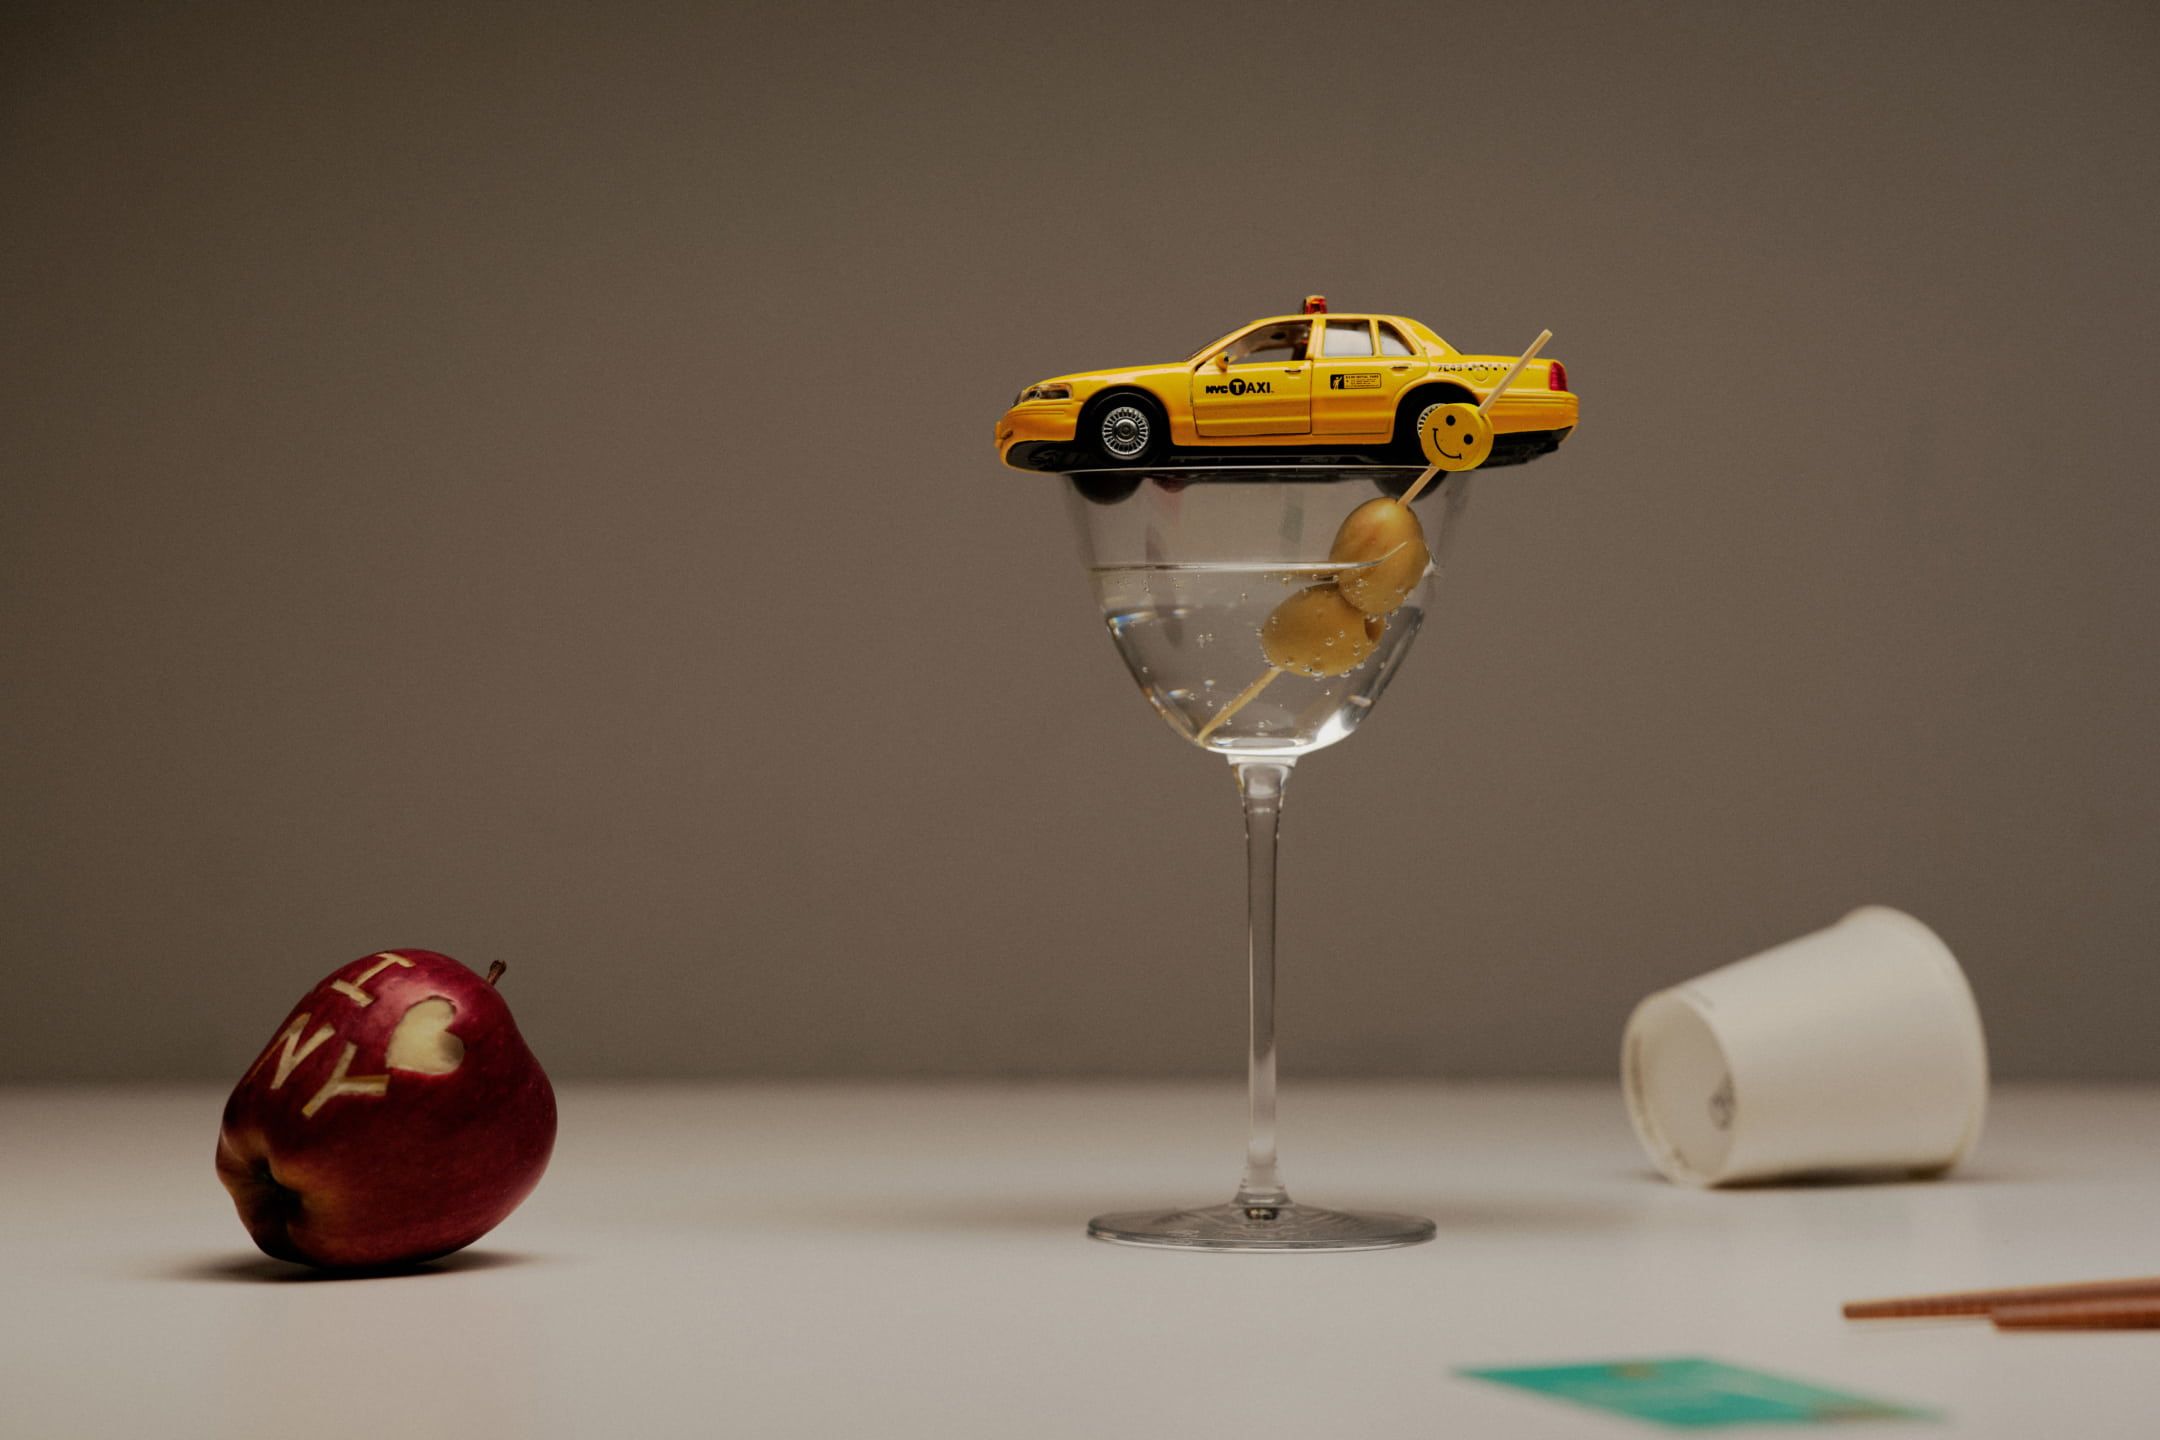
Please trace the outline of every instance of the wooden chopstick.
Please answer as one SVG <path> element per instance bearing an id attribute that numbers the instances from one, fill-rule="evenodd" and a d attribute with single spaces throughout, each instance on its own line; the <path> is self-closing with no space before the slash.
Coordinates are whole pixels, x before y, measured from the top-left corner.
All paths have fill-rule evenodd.
<path id="1" fill-rule="evenodd" d="M 2147 1302 L 2160 1311 L 2160 1276 L 1949 1293 L 1849 1302 L 1841 1308 L 1847 1319 L 1926 1318 L 1964 1316 L 1985 1317 L 2007 1307 L 2034 1307 L 2093 1302 Z"/>
<path id="2" fill-rule="evenodd" d="M 2027 1303 L 1999 1306 L 1990 1313 L 1997 1330 L 2087 1329 L 2096 1330 L 2160 1329 L 2160 1298 L 2121 1298 L 2047 1303 Z"/>

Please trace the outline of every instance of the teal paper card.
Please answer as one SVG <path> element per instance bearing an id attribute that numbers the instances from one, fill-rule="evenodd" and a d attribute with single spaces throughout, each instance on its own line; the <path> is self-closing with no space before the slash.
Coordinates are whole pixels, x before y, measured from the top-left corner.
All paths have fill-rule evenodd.
<path id="1" fill-rule="evenodd" d="M 1734 1425 L 1775 1423 L 1810 1424 L 1907 1419 L 1928 1420 L 1941 1418 L 1932 1413 L 1703 1358 L 1669 1358 L 1558 1366 L 1463 1369 L 1457 1374 L 1507 1385 L 1575 1404 L 1678 1429 L 1704 1429 Z"/>

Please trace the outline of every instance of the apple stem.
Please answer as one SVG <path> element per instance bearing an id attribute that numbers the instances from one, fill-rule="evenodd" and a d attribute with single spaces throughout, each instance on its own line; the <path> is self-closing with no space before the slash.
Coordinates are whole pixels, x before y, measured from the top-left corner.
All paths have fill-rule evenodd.
<path id="1" fill-rule="evenodd" d="M 486 976 L 486 981 L 490 986 L 494 986 L 507 969 L 507 963 L 499 960 L 492 962 Z"/>

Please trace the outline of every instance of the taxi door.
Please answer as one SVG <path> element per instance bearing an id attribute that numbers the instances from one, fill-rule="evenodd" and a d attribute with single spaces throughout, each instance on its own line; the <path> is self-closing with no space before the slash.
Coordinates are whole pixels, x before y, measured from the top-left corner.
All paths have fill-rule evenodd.
<path id="1" fill-rule="evenodd" d="M 1310 429 L 1311 364 L 1308 354 L 1312 325 L 1308 320 L 1270 322 L 1240 334 L 1219 351 L 1199 361 L 1191 380 L 1191 408 L 1197 434 L 1211 438 L 1308 433 Z"/>
<path id="2" fill-rule="evenodd" d="M 1311 411 L 1313 434 L 1385 434 L 1392 429 L 1396 399 L 1403 386 L 1423 370 L 1394 326 L 1360 317 L 1329 316 L 1314 349 Z"/>

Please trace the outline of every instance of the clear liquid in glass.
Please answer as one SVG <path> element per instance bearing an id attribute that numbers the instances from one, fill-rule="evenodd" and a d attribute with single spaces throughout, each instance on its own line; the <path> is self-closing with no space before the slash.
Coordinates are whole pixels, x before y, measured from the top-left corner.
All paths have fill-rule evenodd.
<path id="1" fill-rule="evenodd" d="M 1102 614 L 1129 669 L 1158 713 L 1184 738 L 1208 750 L 1235 757 L 1294 757 L 1339 741 L 1356 728 L 1381 694 L 1420 626 L 1429 585 L 1417 587 L 1395 613 L 1371 655 L 1345 674 L 1324 678 L 1282 671 L 1224 723 L 1200 739 L 1210 720 L 1271 668 L 1261 646 L 1260 630 L 1279 602 L 1307 586 L 1333 581 L 1349 567 L 1322 562 L 1250 566 L 1225 564 L 1154 564 L 1091 567 L 1090 573 Z"/>

